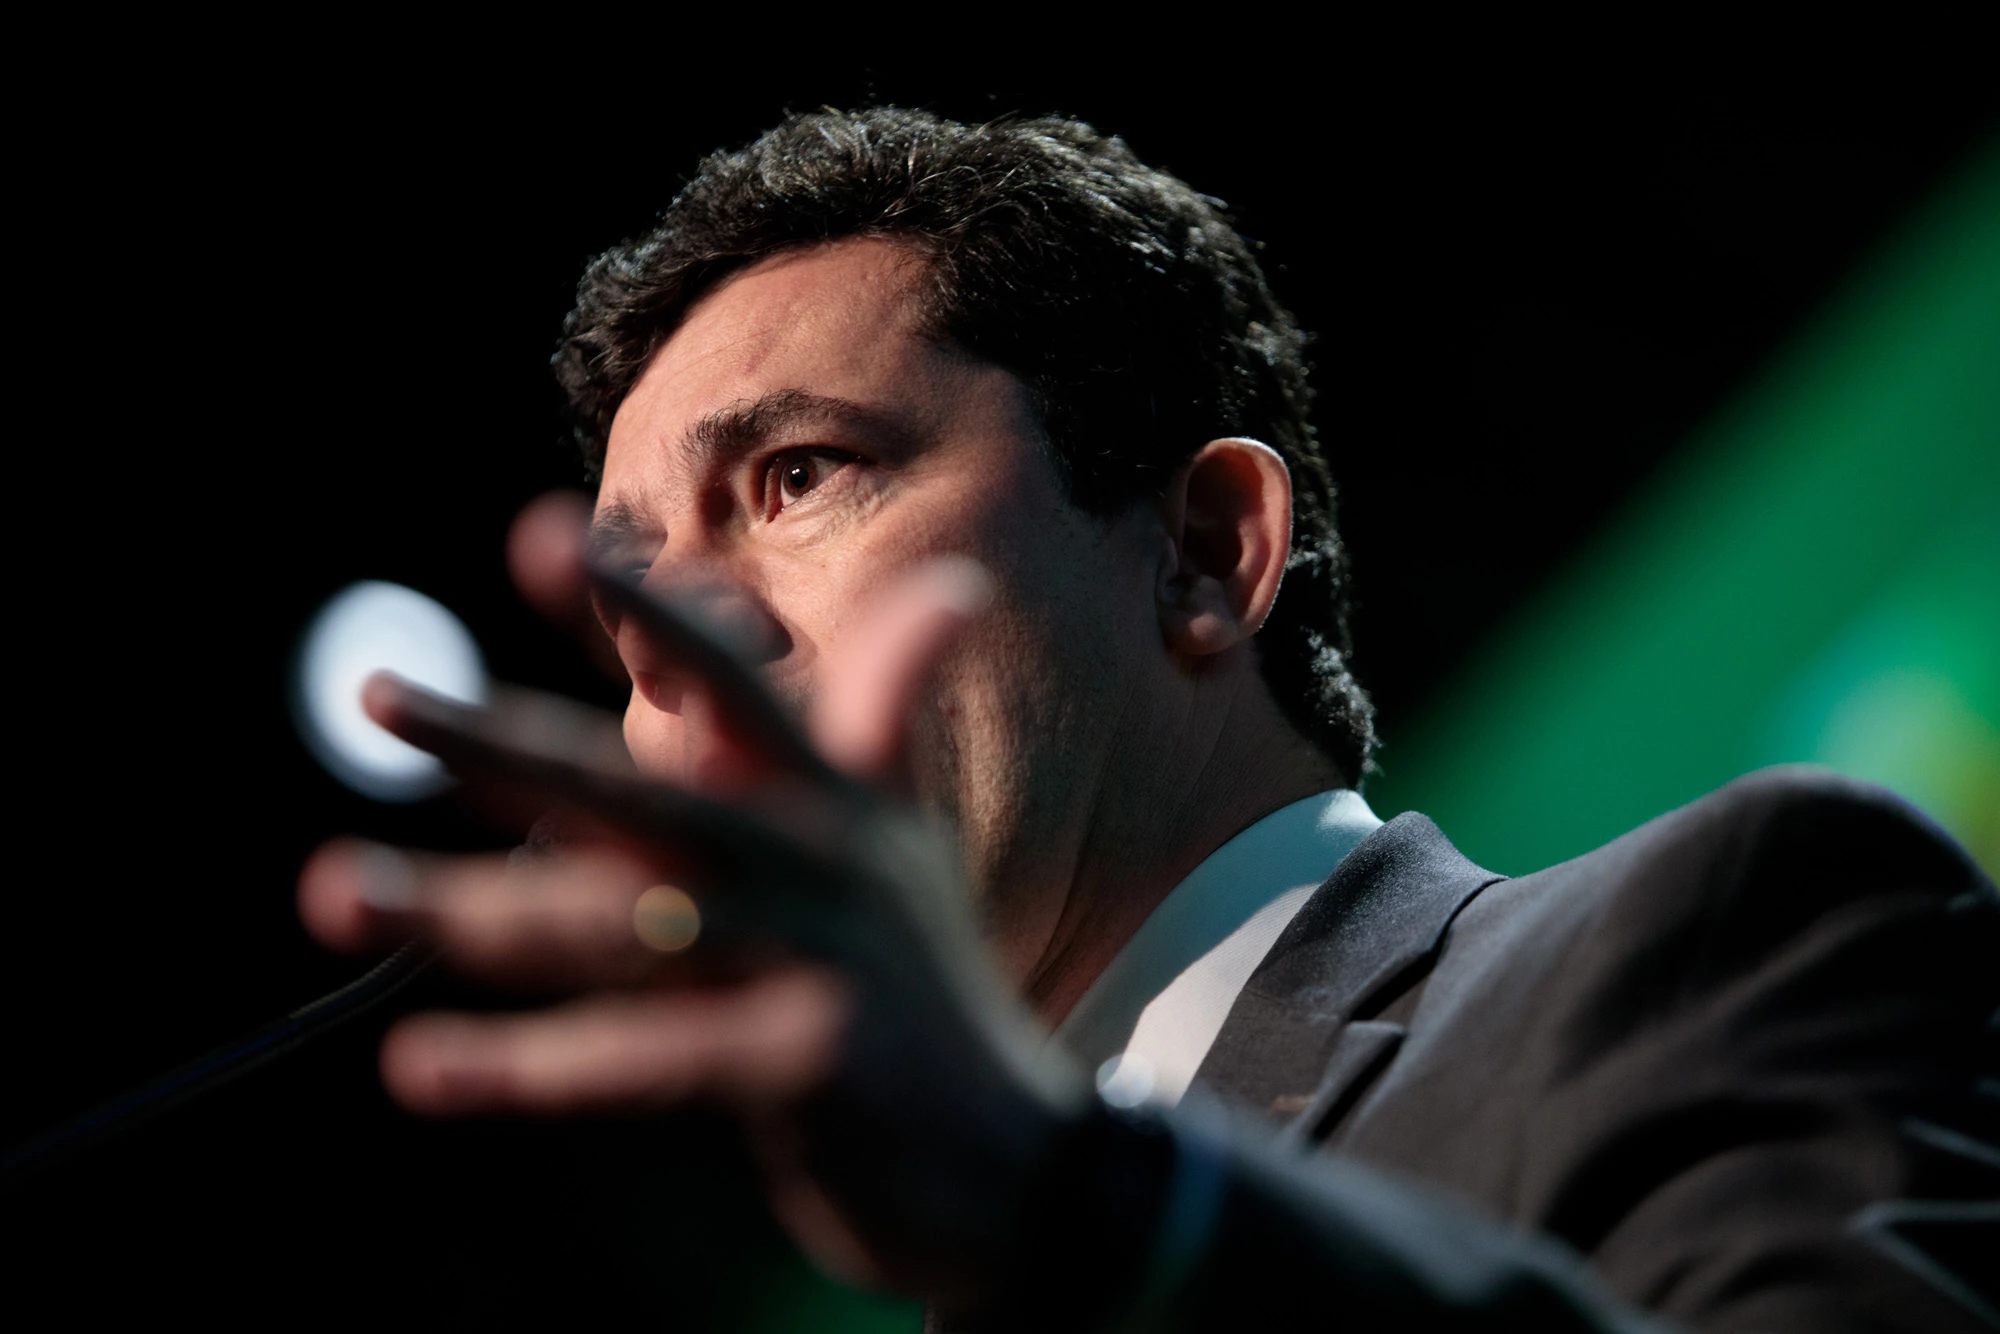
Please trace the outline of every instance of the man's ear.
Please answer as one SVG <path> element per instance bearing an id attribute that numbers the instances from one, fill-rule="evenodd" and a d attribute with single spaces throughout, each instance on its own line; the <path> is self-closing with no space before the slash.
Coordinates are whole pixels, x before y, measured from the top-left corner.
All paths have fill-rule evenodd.
<path id="1" fill-rule="evenodd" d="M 1289 551 L 1291 528 L 1291 484 L 1287 466 L 1275 451 L 1254 439 L 1232 437 L 1209 441 L 1180 469 L 1162 500 L 1167 542 L 1155 591 L 1165 640 L 1170 649 L 1194 655 L 1215 655 L 1255 635 L 1274 604 Z"/>

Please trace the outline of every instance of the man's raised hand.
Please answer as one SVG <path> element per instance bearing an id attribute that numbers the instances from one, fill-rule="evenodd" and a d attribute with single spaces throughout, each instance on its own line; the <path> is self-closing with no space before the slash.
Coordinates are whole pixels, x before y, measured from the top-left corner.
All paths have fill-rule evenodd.
<path id="1" fill-rule="evenodd" d="M 633 1112 L 705 1099 L 737 1110 L 767 1166 L 775 1206 L 805 1247 L 836 1271 L 939 1297 L 977 1295 L 1050 1144 L 1083 1112 L 1088 1090 L 1076 1072 L 1045 1056 L 1029 1022 L 997 981 L 972 928 L 949 840 L 918 812 L 879 794 L 897 781 L 908 720 L 937 658 L 984 600 L 984 575 L 967 561 L 933 561 L 884 590 L 821 672 L 806 720 L 794 720 L 703 612 L 716 587 L 663 597 L 615 568 L 588 567 L 573 522 L 545 510 L 517 530 L 511 562 L 526 594 L 543 607 L 591 586 L 646 658 L 707 710 L 720 760 L 674 784 L 638 774 L 617 753 L 611 720 L 548 697 L 509 691 L 489 710 L 470 709 L 378 677 L 366 703 L 381 724 L 438 755 L 469 785 L 528 793 L 560 810 L 572 836 L 542 856 L 432 857 L 344 843 L 321 850 L 301 876 L 300 911 L 310 930 L 335 949 L 372 950 L 424 939 L 457 971 L 496 986 L 555 995 L 542 1011 L 412 1016 L 392 1029 L 381 1053 L 384 1083 L 406 1107 L 432 1115 Z M 701 920 L 687 947 L 661 952 L 634 923 L 647 891 L 690 895 Z"/>

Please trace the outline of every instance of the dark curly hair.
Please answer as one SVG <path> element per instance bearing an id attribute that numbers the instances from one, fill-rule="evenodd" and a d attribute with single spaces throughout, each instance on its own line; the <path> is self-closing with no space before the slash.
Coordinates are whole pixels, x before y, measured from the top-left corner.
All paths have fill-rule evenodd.
<path id="1" fill-rule="evenodd" d="M 1279 599 L 1258 636 L 1261 672 L 1287 718 L 1355 783 L 1372 767 L 1373 705 L 1350 671 L 1346 557 L 1336 529 L 1334 484 L 1310 423 L 1304 333 L 1272 293 L 1250 248 L 1216 201 L 1138 160 L 1123 142 L 1070 119 L 1014 118 L 973 126 L 909 109 L 794 114 L 743 149 L 709 156 L 648 234 L 603 253 L 586 270 L 553 363 L 593 480 L 618 406 L 693 301 L 728 273 L 784 249 L 855 236 L 893 237 L 927 258 L 926 316 L 932 332 L 1019 375 L 1038 407 L 1052 457 L 1075 504 L 1104 516 L 1160 491 L 1177 468 L 1210 438 L 1246 434 L 1274 447 L 1290 468 L 1294 490 L 1292 545 Z"/>

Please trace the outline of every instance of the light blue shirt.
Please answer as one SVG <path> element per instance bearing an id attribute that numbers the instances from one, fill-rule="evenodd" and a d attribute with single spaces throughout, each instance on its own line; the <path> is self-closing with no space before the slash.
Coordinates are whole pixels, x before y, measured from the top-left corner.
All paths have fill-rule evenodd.
<path id="1" fill-rule="evenodd" d="M 1355 790 L 1339 789 L 1294 802 L 1262 818 L 1217 849 L 1163 899 L 1057 1028 L 1056 1038 L 1094 1069 L 1107 1097 L 1119 1101 L 1147 1099 L 1170 1106 L 1181 1098 L 1249 978 L 1304 903 L 1347 855 L 1382 823 Z"/>

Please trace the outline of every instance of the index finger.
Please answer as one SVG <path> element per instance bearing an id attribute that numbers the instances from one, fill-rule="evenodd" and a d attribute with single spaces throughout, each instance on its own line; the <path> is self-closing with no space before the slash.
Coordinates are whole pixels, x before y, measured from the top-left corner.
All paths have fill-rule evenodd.
<path id="1" fill-rule="evenodd" d="M 459 777 L 530 792 L 588 813 L 640 839 L 653 858 L 684 864 L 700 883 L 719 889 L 704 908 L 704 918 L 727 937 L 779 939 L 820 955 L 848 956 L 867 952 L 863 943 L 880 914 L 861 911 L 871 881 L 855 872 L 852 843 L 860 827 L 861 807 L 840 797 L 852 788 L 814 789 L 794 783 L 761 791 L 754 802 L 725 803 L 646 777 L 611 758 L 608 741 L 591 739 L 588 709 L 521 689 L 500 692 L 492 708 L 469 707 L 381 673 L 368 682 L 364 700 L 372 717 L 389 731 L 438 756 Z"/>
<path id="2" fill-rule="evenodd" d="M 506 546 L 508 570 L 519 593 L 541 615 L 573 636 L 601 671 L 613 680 L 624 684 L 630 680 L 623 662 L 591 605 L 587 574 L 587 531 L 591 513 L 589 501 L 578 493 L 560 490 L 547 493 L 524 505 L 509 528 Z"/>
<path id="3" fill-rule="evenodd" d="M 766 761 L 797 776 L 817 783 L 840 784 L 841 776 L 819 752 L 749 664 L 715 630 L 687 608 L 649 593 L 631 576 L 593 562 L 586 567 L 592 590 L 636 626 L 650 645 L 700 681 L 711 696 L 721 724 Z"/>

